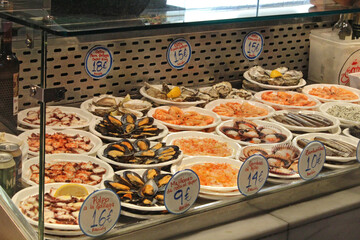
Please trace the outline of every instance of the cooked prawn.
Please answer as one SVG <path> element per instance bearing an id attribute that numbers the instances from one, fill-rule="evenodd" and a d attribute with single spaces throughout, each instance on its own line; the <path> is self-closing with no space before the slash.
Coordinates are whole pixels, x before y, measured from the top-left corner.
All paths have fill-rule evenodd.
<path id="1" fill-rule="evenodd" d="M 179 108 L 175 106 L 171 106 L 168 111 L 163 109 L 156 109 L 154 115 L 153 113 L 153 117 L 159 120 L 163 121 L 167 123 L 176 125 L 193 126 L 205 126 L 210 124 L 214 122 L 214 118 L 210 116 L 200 114 L 194 111 L 187 111 L 185 112 Z"/>

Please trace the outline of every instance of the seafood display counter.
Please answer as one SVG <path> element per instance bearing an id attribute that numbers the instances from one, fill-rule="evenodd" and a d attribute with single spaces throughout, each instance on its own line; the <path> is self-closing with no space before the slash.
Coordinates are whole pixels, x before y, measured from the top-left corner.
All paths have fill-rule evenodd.
<path id="1" fill-rule="evenodd" d="M 121 203 L 121 211 L 114 228 L 100 238 L 107 239 L 123 237 L 158 239 L 170 238 L 233 221 L 261 215 L 273 210 L 360 185 L 360 173 L 358 153 L 360 114 L 360 90 L 338 84 L 313 84 L 307 77 L 307 73 L 306 54 L 296 63 L 290 60 L 293 56 L 289 54 L 273 63 L 273 56 L 245 61 L 244 52 L 230 53 L 246 47 L 221 47 L 220 40 L 205 49 L 199 47 L 211 45 L 211 42 L 197 42 L 193 39 L 218 38 L 238 35 L 237 40 L 223 40 L 224 45 L 233 42 L 238 46 L 246 35 L 254 30 L 254 26 L 246 26 L 238 18 L 220 27 L 216 20 L 203 19 L 203 31 L 182 25 L 182 34 L 172 32 L 171 27 L 178 25 L 170 19 L 158 24 L 171 32 L 149 27 L 147 33 L 140 33 L 147 25 L 139 24 L 140 17 L 132 24 L 124 26 L 124 20 L 108 19 L 109 29 L 92 23 L 82 29 L 78 22 L 62 24 L 28 19 L 28 14 L 35 14 L 33 9 L 12 12 L 2 6 L 0 17 L 41 30 L 41 50 L 15 49 L 21 59 L 22 84 L 40 78 L 40 86 L 21 86 L 20 111 L 17 116 L 19 134 L 3 133 L 0 137 L 0 152 L 2 143 L 17 144 L 23 156 L 4 154 L 15 160 L 13 166 L 6 165 L 7 174 L 13 176 L 15 185 L 4 187 L 11 199 L 12 209 L 29 233 L 50 239 L 90 239 L 92 235 L 85 236 L 79 224 L 87 197 L 100 189 L 110 189 Z M 199 192 L 193 206 L 184 214 L 172 214 L 165 201 L 168 182 L 182 170 L 191 170 L 199 179 Z M 269 174 L 265 177 L 258 176 L 251 178 L 266 182 L 259 192 L 251 196 L 244 196 L 238 186 L 239 172 L 249 158 L 259 155 L 264 156 Z M 299 162 L 304 148 L 312 141 L 320 142 L 327 154 L 324 166 L 317 178 L 307 181 L 300 175 Z M 82 69 L 89 66 L 84 59 L 90 55 L 95 45 L 100 45 L 114 54 L 113 65 L 109 72 L 122 71 L 127 73 L 97 78 Z M 187 67 L 174 69 L 166 55 L 172 42 L 181 37 L 195 45 Z M 274 44 L 268 42 L 280 37 L 272 36 L 272 25 L 280 25 L 278 32 L 299 28 L 309 29 L 294 19 L 290 26 L 281 21 L 282 15 L 277 21 L 267 21 L 258 32 L 266 34 L 263 54 L 267 54 Z M 65 47 L 74 55 L 64 56 L 60 45 L 47 53 L 49 43 L 61 43 L 62 38 L 46 35 L 50 33 L 61 36 L 78 36 L 67 40 L 76 43 L 76 47 Z M 40 77 L 25 75 L 36 70 L 28 66 L 36 60 L 27 61 L 25 56 L 41 54 Z M 39 92 L 58 91 L 60 85 L 68 89 L 65 99 L 55 93 L 57 102 L 38 96 Z M 216 69 L 212 72 L 201 70 L 200 55 L 207 52 L 215 52 L 215 44 L 224 54 L 204 56 L 204 65 L 210 59 L 220 59 L 206 65 L 206 69 Z M 355 7 L 322 12 L 318 15 L 358 11 Z M 70 76 L 82 75 L 78 86 L 73 88 Z M 336 16 L 331 15 L 324 20 L 323 27 L 332 25 Z M 120 41 L 113 35 L 108 36 L 95 34 L 124 32 Z M 301 21 L 313 24 L 312 13 L 307 13 Z M 91 216 L 93 229 L 101 229 L 95 223 L 96 212 Z M 25 95 L 29 88 L 37 99 L 33 99 Z M 149 46 L 149 55 L 141 55 L 152 41 L 155 46 Z M 99 224 L 110 220 L 111 211 L 108 216 L 100 219 Z M 227 67 L 233 65 L 247 65 L 244 69 Z M 130 60 L 122 55 L 137 52 Z M 284 53 L 291 52 L 291 47 L 282 49 Z M 216 35 L 216 28 L 222 29 L 220 34 Z M 223 69 L 223 77 L 216 68 Z M 257 20 L 268 20 L 263 15 Z M 142 78 L 136 75 L 142 71 Z M 282 37 L 289 39 L 285 32 Z M 135 72 L 125 72 L 135 68 Z M 190 81 L 188 73 L 193 73 Z"/>

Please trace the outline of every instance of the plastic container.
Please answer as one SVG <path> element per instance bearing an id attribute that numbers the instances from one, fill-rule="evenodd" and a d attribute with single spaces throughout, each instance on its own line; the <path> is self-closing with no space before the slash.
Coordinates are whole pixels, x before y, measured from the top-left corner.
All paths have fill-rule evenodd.
<path id="1" fill-rule="evenodd" d="M 323 29 L 312 30 L 310 34 L 310 54 L 308 80 L 316 82 L 345 85 L 359 88 L 360 84 L 352 85 L 349 77 L 349 73 L 360 72 L 360 40 L 340 40 L 336 32 L 329 28 Z"/>

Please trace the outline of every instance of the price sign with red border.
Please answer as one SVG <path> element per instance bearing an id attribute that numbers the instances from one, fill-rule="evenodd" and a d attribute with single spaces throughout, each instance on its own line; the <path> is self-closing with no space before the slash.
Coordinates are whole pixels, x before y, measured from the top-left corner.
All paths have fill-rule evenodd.
<path id="1" fill-rule="evenodd" d="M 186 212 L 192 205 L 196 200 L 198 196 L 200 189 L 200 181 L 196 173 L 190 169 L 186 169 L 178 172 L 171 178 L 166 187 L 164 197 L 164 201 L 166 209 L 170 212 L 174 214 L 180 214 Z"/>
<path id="2" fill-rule="evenodd" d="M 98 190 L 89 195 L 85 200 L 80 210 L 79 217 L 79 224 L 80 228 L 84 234 L 91 237 L 95 237 L 100 236 L 106 233 L 112 229 L 115 225 L 120 215 L 121 207 L 119 196 L 111 190 L 107 189 Z"/>
<path id="3" fill-rule="evenodd" d="M 258 32 L 249 32 L 245 37 L 243 43 L 243 53 L 246 58 L 250 60 L 254 60 L 259 57 L 263 49 L 264 41 L 262 35 Z"/>
<path id="4" fill-rule="evenodd" d="M 323 167 L 325 162 L 326 156 L 326 150 L 324 146 L 321 142 L 317 141 L 313 141 L 309 143 L 308 143 L 300 154 L 298 166 L 298 171 L 301 178 L 305 180 L 309 180 L 314 178 L 319 174 Z"/>
<path id="5" fill-rule="evenodd" d="M 262 155 L 258 154 L 255 154 L 250 157 L 246 159 L 244 163 L 241 166 L 238 175 L 238 188 L 241 193 L 246 196 L 252 195 L 256 193 L 261 190 L 265 183 L 267 179 L 269 172 L 269 166 L 266 158 Z"/>
<path id="6" fill-rule="evenodd" d="M 85 59 L 85 67 L 87 74 L 91 77 L 95 79 L 100 79 L 106 76 L 110 72 L 112 65 L 113 59 L 111 51 L 105 47 L 101 46 L 96 46 L 91 49 L 88 52 Z"/>
<path id="7" fill-rule="evenodd" d="M 180 69 L 184 68 L 186 64 L 190 61 L 191 55 L 191 47 L 190 43 L 186 40 L 182 38 L 173 41 L 169 46 L 167 52 L 167 59 L 170 66 L 176 69 Z"/>

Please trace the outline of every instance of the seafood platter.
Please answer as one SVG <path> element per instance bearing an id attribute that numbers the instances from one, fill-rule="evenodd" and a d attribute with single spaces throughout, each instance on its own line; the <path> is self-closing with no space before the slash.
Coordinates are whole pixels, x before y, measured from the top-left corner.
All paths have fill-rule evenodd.
<path id="1" fill-rule="evenodd" d="M 104 181 L 104 187 L 112 190 L 118 194 L 120 198 L 122 207 L 128 208 L 140 211 L 166 211 L 164 204 L 164 192 L 167 184 L 173 175 L 168 172 L 162 171 L 156 168 L 151 168 L 149 169 L 141 169 L 123 170 L 115 172 L 114 180 L 108 180 Z"/>
<path id="2" fill-rule="evenodd" d="M 309 95 L 304 94 L 291 91 L 276 91 L 269 90 L 265 91 L 262 91 L 255 94 L 254 96 L 256 100 L 271 106 L 276 110 L 283 109 L 287 110 L 291 109 L 300 110 L 315 110 L 321 105 L 320 101 Z"/>
<path id="3" fill-rule="evenodd" d="M 94 157 L 85 155 L 69 154 L 58 154 L 54 155 L 50 155 L 46 156 L 45 173 L 45 184 L 57 182 L 68 183 L 77 183 L 91 185 L 98 187 L 106 179 L 113 177 L 114 173 L 113 169 L 109 164 Z M 29 185 L 35 185 L 39 183 L 39 157 L 34 157 L 24 162 L 22 168 L 22 180 Z"/>
<path id="4" fill-rule="evenodd" d="M 168 127 L 173 129 L 180 130 L 201 130 L 209 128 L 215 127 L 221 122 L 221 118 L 215 113 L 211 111 L 201 108 L 196 107 L 180 108 L 176 106 L 161 106 L 156 108 L 152 108 L 148 113 L 148 116 L 154 118 Z"/>
<path id="5" fill-rule="evenodd" d="M 63 235 L 82 235 L 78 222 L 78 216 L 82 204 L 88 195 L 97 189 L 96 187 L 88 185 L 78 185 L 86 191 L 81 196 L 65 195 L 57 196 L 57 191 L 65 185 L 61 183 L 51 183 L 45 185 L 44 204 L 44 225 L 46 230 L 60 230 L 64 231 L 58 234 Z M 31 225 L 36 226 L 38 225 L 38 186 L 33 186 L 21 190 L 12 197 L 12 200 L 23 214 L 25 218 Z"/>
<path id="6" fill-rule="evenodd" d="M 45 137 L 45 154 L 52 154 L 67 153 L 78 154 L 95 155 L 97 151 L 102 145 L 101 139 L 94 135 L 88 132 L 80 130 L 71 129 L 63 130 L 47 129 Z M 39 155 L 40 141 L 40 133 L 38 128 L 33 130 L 29 130 L 22 133 L 19 136 L 20 139 L 28 144 L 29 148 L 29 154 L 35 156 Z"/>
<path id="7" fill-rule="evenodd" d="M 88 127 L 93 118 L 91 114 L 78 108 L 68 107 L 60 107 L 46 107 L 46 125 L 48 128 L 59 129 L 80 129 Z M 21 110 L 18 114 L 18 122 L 23 125 L 28 127 L 35 128 L 40 128 L 40 111 L 38 107 Z"/>
<path id="8" fill-rule="evenodd" d="M 231 140 L 235 141 L 241 145 L 264 144 L 269 144 L 286 143 L 291 141 L 292 137 L 292 133 L 286 128 L 278 124 L 266 121 L 258 120 L 251 121 L 246 119 L 238 119 L 230 120 L 223 122 L 217 126 L 216 131 L 219 135 Z"/>
<path id="9" fill-rule="evenodd" d="M 219 115 L 223 121 L 241 117 L 251 120 L 262 119 L 272 116 L 275 111 L 272 107 L 258 102 L 239 99 L 219 99 L 208 103 L 204 108 L 208 110 L 212 111 Z"/>
<path id="10" fill-rule="evenodd" d="M 191 156 L 213 156 L 222 157 L 237 158 L 241 148 L 239 144 L 235 142 L 218 135 L 210 133 L 204 133 L 196 131 L 183 131 L 185 132 L 172 133 L 167 136 L 162 140 L 168 145 L 174 145 L 178 146 L 183 153 L 184 157 Z"/>
<path id="11" fill-rule="evenodd" d="M 183 156 L 183 154 L 179 147 L 174 145 L 168 145 L 164 143 L 160 142 L 151 142 L 146 139 L 139 139 L 134 142 L 133 143 L 126 139 L 122 139 L 117 142 L 105 145 L 100 148 L 97 153 L 97 156 L 104 161 L 113 165 L 125 168 L 150 168 L 167 166 L 175 163 L 181 160 Z"/>
<path id="12" fill-rule="evenodd" d="M 173 105 L 185 107 L 195 106 L 199 104 L 203 104 L 207 102 L 221 98 L 226 98 L 233 99 L 240 98 L 248 100 L 252 98 L 252 94 L 246 90 L 233 88 L 229 82 L 221 82 L 210 87 L 206 87 L 198 89 L 194 89 L 188 88 L 181 86 L 182 87 L 167 85 L 165 82 L 161 85 L 151 85 L 147 83 L 140 90 L 140 94 L 154 102 L 158 104 L 167 105 Z"/>
<path id="13" fill-rule="evenodd" d="M 200 195 L 210 195 L 230 197 L 239 196 L 242 194 L 238 191 L 237 182 L 237 178 L 239 170 L 243 162 L 234 159 L 223 157 L 198 156 L 196 157 L 188 157 L 183 159 L 182 161 L 172 165 L 171 170 L 173 174 L 179 171 L 186 169 L 190 169 L 194 171 L 198 176 L 200 180 Z"/>
<path id="14" fill-rule="evenodd" d="M 290 70 L 286 67 L 280 67 L 276 69 L 272 70 L 265 69 L 260 66 L 255 66 L 247 70 L 243 75 L 245 79 L 251 83 L 255 84 L 264 89 L 285 90 L 289 90 L 299 88 L 305 86 L 306 82 L 303 78 L 303 73 L 300 71 Z"/>
<path id="15" fill-rule="evenodd" d="M 313 85 L 308 85 L 303 88 L 302 92 L 309 95 L 313 96 L 322 102 L 354 102 L 352 103 L 360 102 L 360 91 L 357 89 L 350 87 L 333 84 L 311 84 Z"/>
<path id="16" fill-rule="evenodd" d="M 292 131 L 301 132 L 325 132 L 330 131 L 333 129 L 339 129 L 340 122 L 337 118 L 315 111 L 310 111 L 306 110 L 296 111 L 297 112 L 291 111 L 283 110 L 281 111 L 276 111 L 274 115 L 268 119 L 272 122 L 275 122 L 283 126 Z"/>
<path id="17" fill-rule="evenodd" d="M 242 148 L 239 160 L 243 162 L 249 157 L 255 154 L 260 154 L 267 158 L 269 166 L 269 176 L 268 181 L 272 182 L 271 181 L 275 179 L 295 180 L 299 180 L 300 176 L 298 173 L 298 162 L 300 154 L 301 153 L 298 147 L 295 146 L 290 143 L 280 144 L 275 145 L 261 144 L 254 146 L 247 146 Z"/>
<path id="18" fill-rule="evenodd" d="M 335 135 L 323 133 L 309 133 L 307 134 L 299 135 L 293 139 L 293 144 L 301 149 L 305 147 L 310 141 L 318 141 L 324 144 L 326 152 L 326 158 L 325 163 L 328 165 L 323 165 L 328 167 L 332 165 L 347 167 L 347 165 L 357 163 L 356 156 L 356 149 L 358 142 L 355 138 L 339 135 Z"/>
<path id="19" fill-rule="evenodd" d="M 131 113 L 140 118 L 143 116 L 143 112 L 145 112 L 151 108 L 152 104 L 148 101 L 136 99 L 131 99 L 128 94 L 125 98 L 121 97 L 117 97 L 110 95 L 100 95 L 100 96 L 89 99 L 83 102 L 80 107 L 83 110 L 90 112 L 95 117 L 103 117 L 106 115 L 110 114 L 114 116 L 121 116 L 127 113 Z"/>
<path id="20" fill-rule="evenodd" d="M 99 137 L 106 140 L 111 141 L 116 141 L 122 138 L 137 139 L 146 138 L 152 140 L 160 139 L 167 135 L 168 131 L 167 127 L 159 122 L 155 121 L 153 117 L 146 117 L 138 118 L 133 114 L 125 114 L 120 117 L 109 115 L 104 116 L 102 119 L 98 119 L 92 122 L 89 127 L 90 132 Z"/>
<path id="21" fill-rule="evenodd" d="M 329 102 L 322 104 L 320 107 L 320 111 L 325 114 L 336 118 L 340 120 L 340 124 L 344 127 L 348 127 L 360 124 L 360 105 L 352 103 L 338 102 Z"/>

